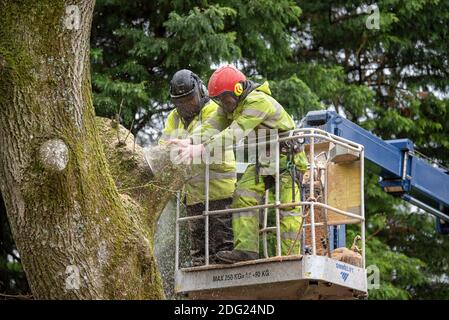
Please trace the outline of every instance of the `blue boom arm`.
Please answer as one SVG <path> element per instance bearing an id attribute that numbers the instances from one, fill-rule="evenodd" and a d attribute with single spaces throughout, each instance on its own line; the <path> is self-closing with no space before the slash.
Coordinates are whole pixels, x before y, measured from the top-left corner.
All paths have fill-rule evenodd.
<path id="1" fill-rule="evenodd" d="M 437 230 L 441 233 L 449 234 L 449 176 L 448 172 L 433 166 L 424 160 L 414 155 L 414 147 L 413 142 L 407 139 L 389 140 L 385 141 L 332 111 L 313 111 L 306 114 L 305 123 L 306 127 L 319 127 L 328 132 L 363 145 L 365 149 L 365 159 L 373 165 L 379 175 L 380 185 L 385 192 L 400 197 L 437 217 Z"/>

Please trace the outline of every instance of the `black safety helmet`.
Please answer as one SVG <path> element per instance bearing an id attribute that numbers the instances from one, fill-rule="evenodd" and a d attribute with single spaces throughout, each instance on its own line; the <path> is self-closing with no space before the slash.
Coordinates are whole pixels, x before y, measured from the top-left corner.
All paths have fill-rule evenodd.
<path id="1" fill-rule="evenodd" d="M 200 78 L 196 74 L 191 71 L 183 68 L 175 73 L 170 82 L 170 97 L 173 104 L 175 105 L 180 116 L 184 118 L 191 118 L 200 112 L 202 108 L 209 100 L 207 90 Z"/>

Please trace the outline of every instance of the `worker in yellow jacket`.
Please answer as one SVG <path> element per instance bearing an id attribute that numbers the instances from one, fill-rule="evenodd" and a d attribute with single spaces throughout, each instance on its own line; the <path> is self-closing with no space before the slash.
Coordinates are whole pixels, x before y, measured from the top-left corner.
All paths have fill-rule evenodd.
<path id="1" fill-rule="evenodd" d="M 217 115 L 218 106 L 208 97 L 206 88 L 198 76 L 189 70 L 184 69 L 175 73 L 170 83 L 170 93 L 171 101 L 176 107 L 168 116 L 159 144 L 164 144 L 173 139 L 184 139 L 189 137 L 195 128 L 200 127 L 206 120 L 211 119 L 203 129 L 203 139 L 207 138 L 214 133 L 219 132 L 228 126 L 229 122 L 225 117 Z M 231 204 L 236 181 L 236 172 L 234 156 L 232 149 L 224 154 L 223 160 L 218 164 L 210 165 L 209 184 L 209 210 L 217 210 L 224 209 Z M 193 165 L 194 176 L 185 184 L 183 192 L 183 200 L 186 205 L 187 216 L 201 215 L 205 209 L 205 189 L 204 164 Z M 218 251 L 232 248 L 233 241 L 230 216 L 210 216 L 209 221 L 209 251 L 211 264 L 216 262 L 215 255 Z M 195 266 L 204 264 L 205 248 L 205 238 L 204 219 L 188 221 L 191 244 L 190 249 L 193 262 Z"/>
<path id="2" fill-rule="evenodd" d="M 188 162 L 202 154 L 209 154 L 219 148 L 236 142 L 253 132 L 257 139 L 262 138 L 258 129 L 271 129 L 282 135 L 295 128 L 295 124 L 291 117 L 284 109 L 272 96 L 267 82 L 261 85 L 256 84 L 246 79 L 245 75 L 230 64 L 217 69 L 212 75 L 208 84 L 209 96 L 219 105 L 221 110 L 232 122 L 229 127 L 212 137 L 204 143 L 185 146 L 179 160 Z M 245 172 L 238 182 L 233 198 L 232 208 L 243 208 L 262 204 L 266 188 L 273 192 L 274 169 L 275 162 L 273 158 L 274 150 L 270 150 L 272 156 L 262 157 L 269 160 L 260 161 L 260 155 L 256 155 L 256 164 L 248 166 Z M 228 263 L 257 259 L 259 255 L 259 210 L 250 209 L 233 214 L 234 250 L 224 250 L 218 253 L 217 257 L 222 261 Z M 305 171 L 308 165 L 307 157 L 298 144 L 292 143 L 283 143 L 281 147 L 280 164 L 280 203 L 286 203 L 300 201 L 300 190 L 298 182 L 295 178 L 297 171 Z M 299 253 L 299 243 L 296 239 L 301 225 L 301 207 L 290 207 L 280 210 L 281 251 L 282 255 Z M 273 195 L 269 197 L 273 202 Z"/>

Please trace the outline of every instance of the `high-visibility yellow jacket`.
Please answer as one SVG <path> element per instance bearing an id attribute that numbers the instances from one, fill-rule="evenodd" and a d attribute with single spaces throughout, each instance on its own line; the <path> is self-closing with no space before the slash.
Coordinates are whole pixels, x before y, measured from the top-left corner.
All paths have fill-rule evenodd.
<path id="1" fill-rule="evenodd" d="M 220 147 L 234 143 L 247 135 L 252 130 L 256 130 L 256 135 L 258 129 L 276 129 L 280 132 L 292 130 L 296 127 L 292 118 L 276 100 L 272 97 L 268 82 L 262 84 L 249 93 L 247 97 L 240 102 L 232 114 L 227 114 L 220 108 L 218 112 L 232 122 L 228 128 L 213 136 L 204 144 L 209 151 L 215 146 Z"/>
<path id="2" fill-rule="evenodd" d="M 193 138 L 195 144 L 203 142 L 207 140 L 213 135 L 220 132 L 228 126 L 230 122 L 227 118 L 217 114 L 218 105 L 211 100 L 202 108 L 200 113 L 192 120 L 186 128 L 181 118 L 175 108 L 168 116 L 159 144 L 161 144 L 170 139 L 184 139 L 190 136 L 195 129 L 201 130 L 201 135 Z M 235 188 L 236 178 L 236 168 L 233 150 L 231 149 L 224 152 L 223 160 L 210 164 L 209 181 L 209 201 L 231 198 Z M 205 202 L 205 177 L 204 179 L 205 168 L 204 164 L 193 164 L 193 170 L 194 174 L 184 187 L 184 191 L 186 195 L 187 205 Z"/>
<path id="3" fill-rule="evenodd" d="M 232 114 L 227 115 L 232 122 L 228 128 L 213 136 L 205 144 L 207 152 L 214 152 L 240 140 L 247 135 L 250 139 L 251 130 L 253 134 L 260 136 L 259 129 L 276 129 L 279 133 L 292 130 L 296 127 L 293 119 L 275 99 L 271 97 L 271 93 L 267 81 L 265 83 L 251 91 L 245 98 L 241 100 Z M 259 252 L 259 226 L 258 211 L 250 210 L 233 215 L 234 249 Z M 233 199 L 232 208 L 242 208 L 261 204 L 265 191 L 265 184 L 261 180 L 257 183 L 255 178 L 257 174 L 254 166 L 249 166 L 239 181 Z M 295 240 L 297 232 L 301 222 L 300 207 L 282 210 L 281 224 L 280 228 L 282 241 L 281 246 L 282 254 L 286 254 L 290 251 L 299 253 L 299 243 Z M 284 172 L 280 178 L 280 199 L 282 203 L 288 203 L 293 201 L 292 179 L 288 170 L 287 155 L 281 154 L 279 161 L 279 167 Z M 304 152 L 298 152 L 292 160 L 298 169 L 303 171 L 307 169 L 307 158 Z M 267 176 L 275 173 L 275 161 L 268 161 L 260 165 Z M 295 201 L 300 200 L 300 188 L 295 186 Z M 270 192 L 270 203 L 274 202 L 272 194 Z M 224 111 L 220 108 L 218 113 L 224 115 Z"/>

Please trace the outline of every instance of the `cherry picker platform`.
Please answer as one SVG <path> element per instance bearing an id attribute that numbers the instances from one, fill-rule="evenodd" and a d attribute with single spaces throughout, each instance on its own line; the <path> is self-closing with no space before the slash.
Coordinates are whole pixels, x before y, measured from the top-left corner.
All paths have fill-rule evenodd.
<path id="1" fill-rule="evenodd" d="M 266 193 L 265 203 L 252 207 L 217 210 L 209 210 L 209 165 L 205 164 L 205 210 L 202 215 L 185 217 L 180 216 L 180 199 L 178 195 L 176 218 L 175 292 L 184 294 L 193 299 L 350 299 L 367 295 L 367 280 L 365 266 L 365 230 L 363 178 L 364 166 L 364 146 L 319 129 L 311 128 L 302 128 L 291 131 L 287 137 L 275 137 L 275 151 L 276 167 L 274 191 L 275 201 L 270 204 Z M 263 210 L 263 225 L 260 231 L 263 240 L 264 258 L 227 265 L 209 265 L 209 216 L 229 214 L 251 209 L 256 210 Z M 280 203 L 279 165 L 280 143 L 289 140 L 296 140 L 305 145 L 309 161 L 308 176 L 308 190 L 310 195 L 314 195 L 317 188 L 317 178 L 322 186 L 320 202 L 313 197 L 309 197 L 308 201 L 298 201 L 290 203 Z M 328 226 L 343 223 L 359 223 L 361 238 L 361 265 L 357 266 L 331 258 L 329 250 L 317 250 L 317 228 L 325 229 L 327 239 Z M 180 267 L 180 225 L 194 219 L 205 219 L 205 262 L 204 266 L 188 267 Z M 288 256 L 281 256 L 280 217 L 280 209 L 289 207 L 301 207 L 303 212 L 308 212 L 308 220 L 299 231 L 302 251 Z M 336 172 L 335 166 L 340 166 L 345 170 L 349 168 L 351 181 L 330 186 L 328 179 L 329 175 Z M 269 257 L 267 251 L 267 233 L 274 232 L 276 236 L 276 256 Z M 268 209 L 275 210 L 276 218 L 275 226 L 267 226 Z M 349 196 L 342 202 L 332 202 L 336 193 Z M 326 219 L 320 222 L 315 219 L 318 212 L 323 213 Z M 348 183 L 354 188 L 357 192 L 351 192 Z M 339 178 L 344 181 L 346 174 L 342 174 Z M 305 247 L 308 242 L 310 250 L 306 251 Z"/>
<path id="2" fill-rule="evenodd" d="M 176 226 L 175 290 L 192 298 L 217 299 L 347 299 L 367 295 L 368 286 L 366 276 L 365 251 L 364 173 L 366 159 L 369 168 L 378 174 L 380 187 L 386 192 L 401 198 L 435 216 L 437 231 L 449 235 L 449 170 L 440 167 L 420 157 L 414 148 L 413 142 L 407 139 L 383 140 L 333 111 L 312 111 L 301 121 L 302 127 L 291 132 L 288 137 L 276 137 L 276 157 L 275 202 L 268 203 L 266 193 L 265 204 L 243 209 L 264 209 L 264 223 L 260 231 L 263 238 L 264 258 L 252 261 L 230 265 L 210 265 L 208 252 L 209 216 L 217 214 L 229 214 L 239 212 L 239 208 L 212 211 L 208 210 L 208 165 L 206 165 L 206 209 L 202 215 L 194 217 L 179 217 L 179 196 Z M 320 201 L 300 201 L 286 204 L 279 201 L 279 146 L 281 142 L 292 139 L 304 142 L 310 164 L 308 186 L 310 196 L 315 194 L 317 176 L 322 188 Z M 186 268 L 179 265 L 179 226 L 191 219 L 205 219 L 206 261 L 204 266 Z M 283 207 L 299 206 L 310 213 L 307 223 L 303 224 L 300 231 L 302 251 L 289 256 L 281 256 L 280 239 L 279 212 Z M 361 238 L 361 264 L 346 263 L 334 257 L 331 251 L 345 245 L 345 225 L 359 223 Z M 276 232 L 276 257 L 267 257 L 267 232 Z M 276 209 L 276 226 L 267 226 L 267 209 Z M 318 249 L 317 237 L 320 226 L 327 243 L 327 250 Z M 325 218 L 317 221 L 322 212 Z"/>

